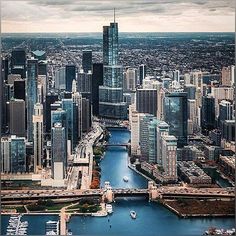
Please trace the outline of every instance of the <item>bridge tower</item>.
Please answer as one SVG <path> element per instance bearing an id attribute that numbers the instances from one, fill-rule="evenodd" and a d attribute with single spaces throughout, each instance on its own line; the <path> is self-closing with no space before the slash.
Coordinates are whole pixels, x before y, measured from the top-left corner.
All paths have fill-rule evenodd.
<path id="1" fill-rule="evenodd" d="M 149 200 L 154 200 L 161 197 L 157 190 L 157 187 L 154 181 L 148 181 L 148 186 L 149 196 Z"/>
<path id="2" fill-rule="evenodd" d="M 106 181 L 105 184 L 104 188 L 103 199 L 108 199 L 106 200 L 110 203 L 114 201 L 114 194 L 112 190 L 112 188 L 109 181 Z"/>

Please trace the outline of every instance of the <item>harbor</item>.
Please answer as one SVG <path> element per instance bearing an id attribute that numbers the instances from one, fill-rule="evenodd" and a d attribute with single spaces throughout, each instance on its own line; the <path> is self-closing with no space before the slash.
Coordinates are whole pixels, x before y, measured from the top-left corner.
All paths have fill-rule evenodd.
<path id="1" fill-rule="evenodd" d="M 6 235 L 27 235 L 28 221 L 21 221 L 21 219 L 22 215 L 11 215 L 11 216 L 8 223 Z"/>

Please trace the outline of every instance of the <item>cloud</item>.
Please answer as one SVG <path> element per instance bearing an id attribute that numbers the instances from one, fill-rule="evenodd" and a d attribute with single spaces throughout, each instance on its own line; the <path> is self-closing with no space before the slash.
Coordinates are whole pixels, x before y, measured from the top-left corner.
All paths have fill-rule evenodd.
<path id="1" fill-rule="evenodd" d="M 50 22 L 55 29 L 62 29 L 61 25 L 72 24 L 74 28 L 71 25 L 64 30 L 71 29 L 78 30 L 77 23 L 81 29 L 81 23 L 87 23 L 86 30 L 97 31 L 101 29 L 101 24 L 109 23 L 113 16 L 113 8 L 116 8 L 116 17 L 119 22 L 126 22 L 125 29 L 129 26 L 130 30 L 138 29 L 141 30 L 141 26 L 148 22 L 148 25 L 144 28 L 156 28 L 158 24 L 162 28 L 160 24 L 166 24 L 168 29 L 178 30 L 178 26 L 181 25 L 181 29 L 186 26 L 186 31 L 193 29 L 189 22 L 199 22 L 198 28 L 200 28 L 201 18 L 205 20 L 203 29 L 208 27 L 210 32 L 213 28 L 216 31 L 229 30 L 234 31 L 234 0 L 146 0 L 126 0 L 122 1 L 112 0 L 33 0 L 17 1 L 7 0 L 2 3 L 2 23 L 3 29 L 9 31 L 8 27 L 18 23 L 29 25 L 35 29 L 40 25 L 41 29 L 44 25 L 45 31 L 49 31 L 49 26 L 45 23 Z M 215 19 L 221 20 L 219 25 Z M 160 20 L 165 18 L 166 22 Z"/>

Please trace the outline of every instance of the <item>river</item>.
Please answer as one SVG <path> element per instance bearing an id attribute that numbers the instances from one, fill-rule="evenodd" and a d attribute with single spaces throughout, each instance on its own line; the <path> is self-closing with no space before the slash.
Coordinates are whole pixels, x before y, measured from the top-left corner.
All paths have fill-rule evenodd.
<path id="1" fill-rule="evenodd" d="M 213 226 L 221 228 L 230 228 L 234 227 L 234 218 L 201 218 L 183 219 L 178 217 L 160 204 L 149 202 L 144 199 L 127 199 L 117 199 L 113 206 L 114 213 L 108 217 L 92 217 L 72 216 L 68 225 L 68 228 L 72 231 L 73 235 L 95 235 L 104 236 L 106 235 L 121 236 L 199 236 L 210 227 Z M 142 188 L 147 186 L 147 180 L 127 167 L 127 152 L 125 147 L 109 147 L 106 152 L 103 159 L 100 164 L 102 171 L 101 185 L 104 185 L 104 181 L 110 181 L 111 186 L 115 188 L 122 187 Z M 23 217 L 29 221 L 29 228 L 28 233 L 31 235 L 42 234 L 45 230 L 45 222 L 50 219 L 55 219 L 55 216 L 25 216 Z M 130 133 L 126 130 L 110 130 L 111 134 L 109 141 L 109 143 L 126 143 L 130 138 Z M 2 216 L 2 234 L 3 236 L 7 225 L 9 216 Z M 137 218 L 133 221 L 129 214 L 130 210 L 135 210 L 137 214 Z M 123 176 L 127 176 L 129 180 L 127 183 L 123 181 Z"/>

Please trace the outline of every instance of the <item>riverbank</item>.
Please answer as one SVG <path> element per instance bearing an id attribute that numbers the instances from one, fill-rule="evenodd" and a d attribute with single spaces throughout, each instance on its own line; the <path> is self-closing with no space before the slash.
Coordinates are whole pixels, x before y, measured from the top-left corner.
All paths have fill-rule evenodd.
<path id="1" fill-rule="evenodd" d="M 206 200 L 186 199 L 179 199 L 175 200 L 164 200 L 160 202 L 167 208 L 176 214 L 180 217 L 186 218 L 189 217 L 234 217 L 235 215 L 235 202 L 231 200 L 232 201 L 214 200 L 215 201 L 210 200 Z"/>

